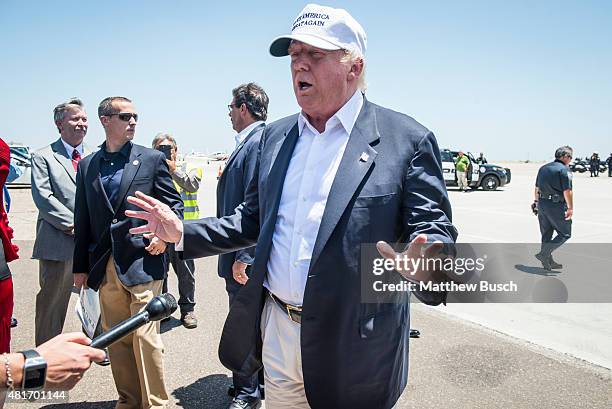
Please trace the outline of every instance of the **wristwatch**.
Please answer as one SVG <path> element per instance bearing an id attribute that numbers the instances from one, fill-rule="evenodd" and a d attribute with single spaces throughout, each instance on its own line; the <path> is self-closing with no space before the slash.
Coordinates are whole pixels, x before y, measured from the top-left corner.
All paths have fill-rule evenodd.
<path id="1" fill-rule="evenodd" d="M 19 352 L 25 357 L 25 362 L 23 370 L 22 390 L 38 390 L 43 388 L 45 384 L 47 368 L 47 362 L 34 350 L 27 350 Z"/>

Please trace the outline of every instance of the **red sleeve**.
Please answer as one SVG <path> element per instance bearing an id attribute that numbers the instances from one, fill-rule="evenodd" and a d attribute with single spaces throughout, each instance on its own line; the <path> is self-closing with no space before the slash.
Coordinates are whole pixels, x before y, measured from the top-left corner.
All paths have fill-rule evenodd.
<path id="1" fill-rule="evenodd" d="M 9 262 L 18 258 L 18 252 L 19 248 L 10 242 L 13 237 L 13 230 L 8 223 L 8 218 L 4 207 L 3 188 L 4 185 L 9 172 L 10 158 L 10 150 L 7 144 L 0 138 L 0 239 L 1 239 L 6 261 Z"/>

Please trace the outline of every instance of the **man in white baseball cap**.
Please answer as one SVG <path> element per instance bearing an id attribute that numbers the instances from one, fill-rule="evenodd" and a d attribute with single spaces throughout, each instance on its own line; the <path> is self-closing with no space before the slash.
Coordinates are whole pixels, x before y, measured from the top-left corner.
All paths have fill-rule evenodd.
<path id="1" fill-rule="evenodd" d="M 362 26 L 344 10 L 309 3 L 293 22 L 291 34 L 274 39 L 269 50 L 273 56 L 290 55 L 293 87 L 301 112 L 267 125 L 260 145 L 259 160 L 244 202 L 230 215 L 219 219 L 211 218 L 181 222 L 168 207 L 143 194 L 128 200 L 145 210 L 127 214 L 148 221 L 147 225 L 132 230 L 134 234 L 153 230 L 164 241 L 178 242 L 186 258 L 204 257 L 258 244 L 249 279 L 235 297 L 222 333 L 219 355 L 223 365 L 248 377 L 264 366 L 267 408 L 392 408 L 407 384 L 410 292 L 395 292 L 364 301 L 362 295 L 373 289 L 361 284 L 374 276 L 371 267 L 379 255 L 362 255 L 362 244 L 375 243 L 386 259 L 398 256 L 387 243 L 393 242 L 406 251 L 400 256 L 416 254 L 416 248 L 428 242 L 454 243 L 457 233 L 450 220 L 451 210 L 443 179 L 438 146 L 432 133 L 412 118 L 371 103 L 365 97 L 364 75 L 366 36 Z M 437 305 L 446 300 L 445 292 L 418 291 L 414 294 L 426 304 Z M 424 271 L 400 272 L 415 283 L 432 280 Z"/>
<path id="2" fill-rule="evenodd" d="M 299 41 L 324 50 L 343 50 L 356 51 L 360 56 L 365 56 L 367 39 L 365 32 L 360 24 L 344 9 L 336 9 L 315 4 L 308 4 L 296 18 L 292 26 L 291 34 L 278 37 L 273 41 L 270 47 L 270 52 L 274 57 L 288 56 L 288 48 L 292 40 Z"/>

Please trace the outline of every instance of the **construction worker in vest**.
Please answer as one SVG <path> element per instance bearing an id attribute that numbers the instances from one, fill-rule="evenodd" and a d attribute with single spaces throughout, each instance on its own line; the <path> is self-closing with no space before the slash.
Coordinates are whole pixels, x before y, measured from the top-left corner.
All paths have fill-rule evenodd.
<path id="1" fill-rule="evenodd" d="M 198 192 L 202 178 L 202 169 L 187 163 L 181 169 L 177 167 L 176 161 L 178 148 L 174 137 L 166 133 L 158 133 L 155 137 L 152 144 L 154 149 L 162 151 L 166 156 L 169 168 L 174 184 L 184 203 L 184 220 L 199 219 Z M 197 319 L 194 312 L 195 302 L 195 265 L 194 260 L 182 260 L 178 257 L 173 244 L 168 243 L 166 251 L 173 269 L 178 277 L 179 297 L 178 303 L 180 308 L 182 325 L 189 329 L 197 327 Z M 163 293 L 167 292 L 167 278 L 163 287 Z"/>

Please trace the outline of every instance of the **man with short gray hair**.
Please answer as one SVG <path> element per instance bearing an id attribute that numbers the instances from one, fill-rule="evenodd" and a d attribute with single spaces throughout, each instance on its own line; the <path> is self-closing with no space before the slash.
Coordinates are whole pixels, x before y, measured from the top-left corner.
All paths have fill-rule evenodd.
<path id="1" fill-rule="evenodd" d="M 573 212 L 572 174 L 569 167 L 573 154 L 573 149 L 568 146 L 561 146 L 555 152 L 555 160 L 541 167 L 538 172 L 536 180 L 534 193 L 535 197 L 534 203 L 537 207 L 537 212 L 541 235 L 541 251 L 535 255 L 545 270 L 560 269 L 564 266 L 553 260 L 552 253 L 571 237 L 571 231 Z M 558 234 L 553 238 L 555 230 Z"/>
<path id="2" fill-rule="evenodd" d="M 35 344 L 39 345 L 61 333 L 63 327 L 73 285 L 72 268 L 74 245 L 74 216 L 76 185 L 76 171 L 79 160 L 91 152 L 83 143 L 88 127 L 88 118 L 82 101 L 76 97 L 56 106 L 53 111 L 54 124 L 61 136 L 58 140 L 32 154 L 32 196 L 39 211 L 36 230 L 36 237 L 32 257 L 39 260 L 39 276 L 40 290 L 36 297 L 35 334 Z"/>

